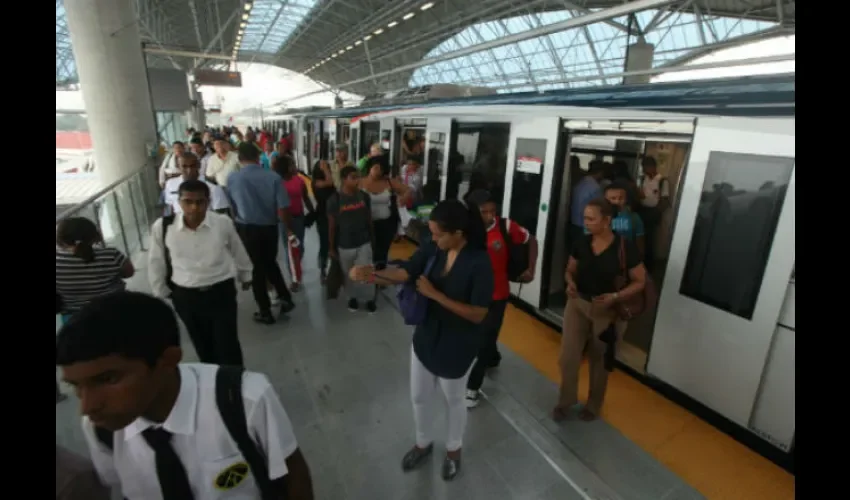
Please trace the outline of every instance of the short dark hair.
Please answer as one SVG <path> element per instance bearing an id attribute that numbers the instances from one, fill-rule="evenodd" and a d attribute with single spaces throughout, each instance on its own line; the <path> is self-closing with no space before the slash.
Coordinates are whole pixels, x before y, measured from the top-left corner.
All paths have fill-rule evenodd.
<path id="1" fill-rule="evenodd" d="M 343 167 L 340 171 L 340 179 L 345 179 L 354 173 L 358 173 L 358 171 L 356 167 L 350 165 Z"/>
<path id="2" fill-rule="evenodd" d="M 203 193 L 208 200 L 210 197 L 210 190 L 207 184 L 199 179 L 195 179 L 193 180 L 187 180 L 181 183 L 178 189 L 178 197 L 185 192 L 198 193 Z"/>
<path id="3" fill-rule="evenodd" d="M 185 152 L 179 157 L 182 159 L 192 159 L 198 161 L 197 157 L 194 153 L 190 152 Z"/>
<path id="4" fill-rule="evenodd" d="M 609 202 L 604 198 L 596 198 L 589 201 L 586 206 L 591 207 L 589 206 L 595 207 L 599 210 L 602 216 L 607 217 L 615 217 L 617 212 L 615 207 Z"/>
<path id="5" fill-rule="evenodd" d="M 203 146 L 204 144 L 201 138 L 199 136 L 197 137 L 193 137 L 190 142 L 190 144 L 194 144 Z"/>
<path id="6" fill-rule="evenodd" d="M 246 142 L 241 142 L 238 147 L 238 160 L 241 162 L 259 162 L 261 154 L 259 150 L 254 144 Z"/>
<path id="7" fill-rule="evenodd" d="M 175 141 L 172 143 L 172 147 L 178 145 L 186 147 L 185 146 L 185 144 L 181 141 L 177 140 L 179 141 Z"/>
<path id="8" fill-rule="evenodd" d="M 65 366 L 113 355 L 140 360 L 153 367 L 168 347 L 180 345 L 180 332 L 177 320 L 171 308 L 162 301 L 152 296 L 137 292 L 123 291 L 110 294 L 92 301 L 71 317 L 58 333 L 56 343 L 56 365 Z"/>
<path id="9" fill-rule="evenodd" d="M 588 173 L 592 174 L 604 172 L 606 168 L 605 162 L 601 160 L 592 160 L 589 164 L 589 168 Z"/>
<path id="10" fill-rule="evenodd" d="M 657 169 L 657 163 L 655 158 L 651 156 L 644 156 L 642 160 L 642 166 L 645 167 L 656 167 Z"/>
<path id="11" fill-rule="evenodd" d="M 481 206 L 487 203 L 497 203 L 497 201 L 490 191 L 483 189 L 478 189 L 469 193 L 466 198 L 466 202 L 471 202 L 480 207 Z"/>
<path id="12" fill-rule="evenodd" d="M 612 182 L 604 188 L 605 193 L 610 190 L 624 190 L 628 195 L 629 187 L 624 181 L 617 180 Z"/>

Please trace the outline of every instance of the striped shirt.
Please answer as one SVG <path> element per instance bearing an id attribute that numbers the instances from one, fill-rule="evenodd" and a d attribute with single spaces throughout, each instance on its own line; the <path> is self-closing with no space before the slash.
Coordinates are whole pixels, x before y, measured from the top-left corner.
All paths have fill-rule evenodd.
<path id="1" fill-rule="evenodd" d="M 125 289 L 125 284 L 121 277 L 121 270 L 125 263 L 127 258 L 122 252 L 114 248 L 94 247 L 95 259 L 91 262 L 85 262 L 68 250 L 56 248 L 56 291 L 61 296 L 63 303 L 63 314 L 75 313 L 94 299 L 106 294 Z"/>

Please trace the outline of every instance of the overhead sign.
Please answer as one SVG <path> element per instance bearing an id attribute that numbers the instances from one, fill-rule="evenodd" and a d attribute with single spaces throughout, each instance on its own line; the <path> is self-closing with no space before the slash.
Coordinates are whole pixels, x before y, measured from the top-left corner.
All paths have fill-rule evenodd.
<path id="1" fill-rule="evenodd" d="M 236 71 L 221 71 L 205 69 L 196 69 L 193 74 L 196 85 L 235 87 L 242 87 L 241 73 Z"/>

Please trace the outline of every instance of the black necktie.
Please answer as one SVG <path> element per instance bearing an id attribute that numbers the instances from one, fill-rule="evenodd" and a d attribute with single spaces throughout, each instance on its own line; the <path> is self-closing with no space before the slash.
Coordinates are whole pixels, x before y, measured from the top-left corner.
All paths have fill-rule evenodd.
<path id="1" fill-rule="evenodd" d="M 164 500 L 193 500 L 194 498 L 186 471 L 178 456 L 171 445 L 171 433 L 163 429 L 148 428 L 141 434 L 155 453 L 155 464 L 160 486 Z"/>

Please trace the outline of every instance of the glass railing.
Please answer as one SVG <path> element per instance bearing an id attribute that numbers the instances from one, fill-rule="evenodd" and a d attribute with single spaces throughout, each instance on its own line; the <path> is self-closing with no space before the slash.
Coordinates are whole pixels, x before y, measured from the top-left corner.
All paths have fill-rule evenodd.
<path id="1" fill-rule="evenodd" d="M 159 214 L 158 202 L 159 191 L 155 168 L 146 164 L 132 173 L 104 188 L 84 201 L 60 213 L 56 218 L 56 224 L 69 217 L 85 217 L 94 222 L 102 234 L 105 245 L 119 249 L 132 259 L 141 252 L 146 251 L 150 225 Z"/>

